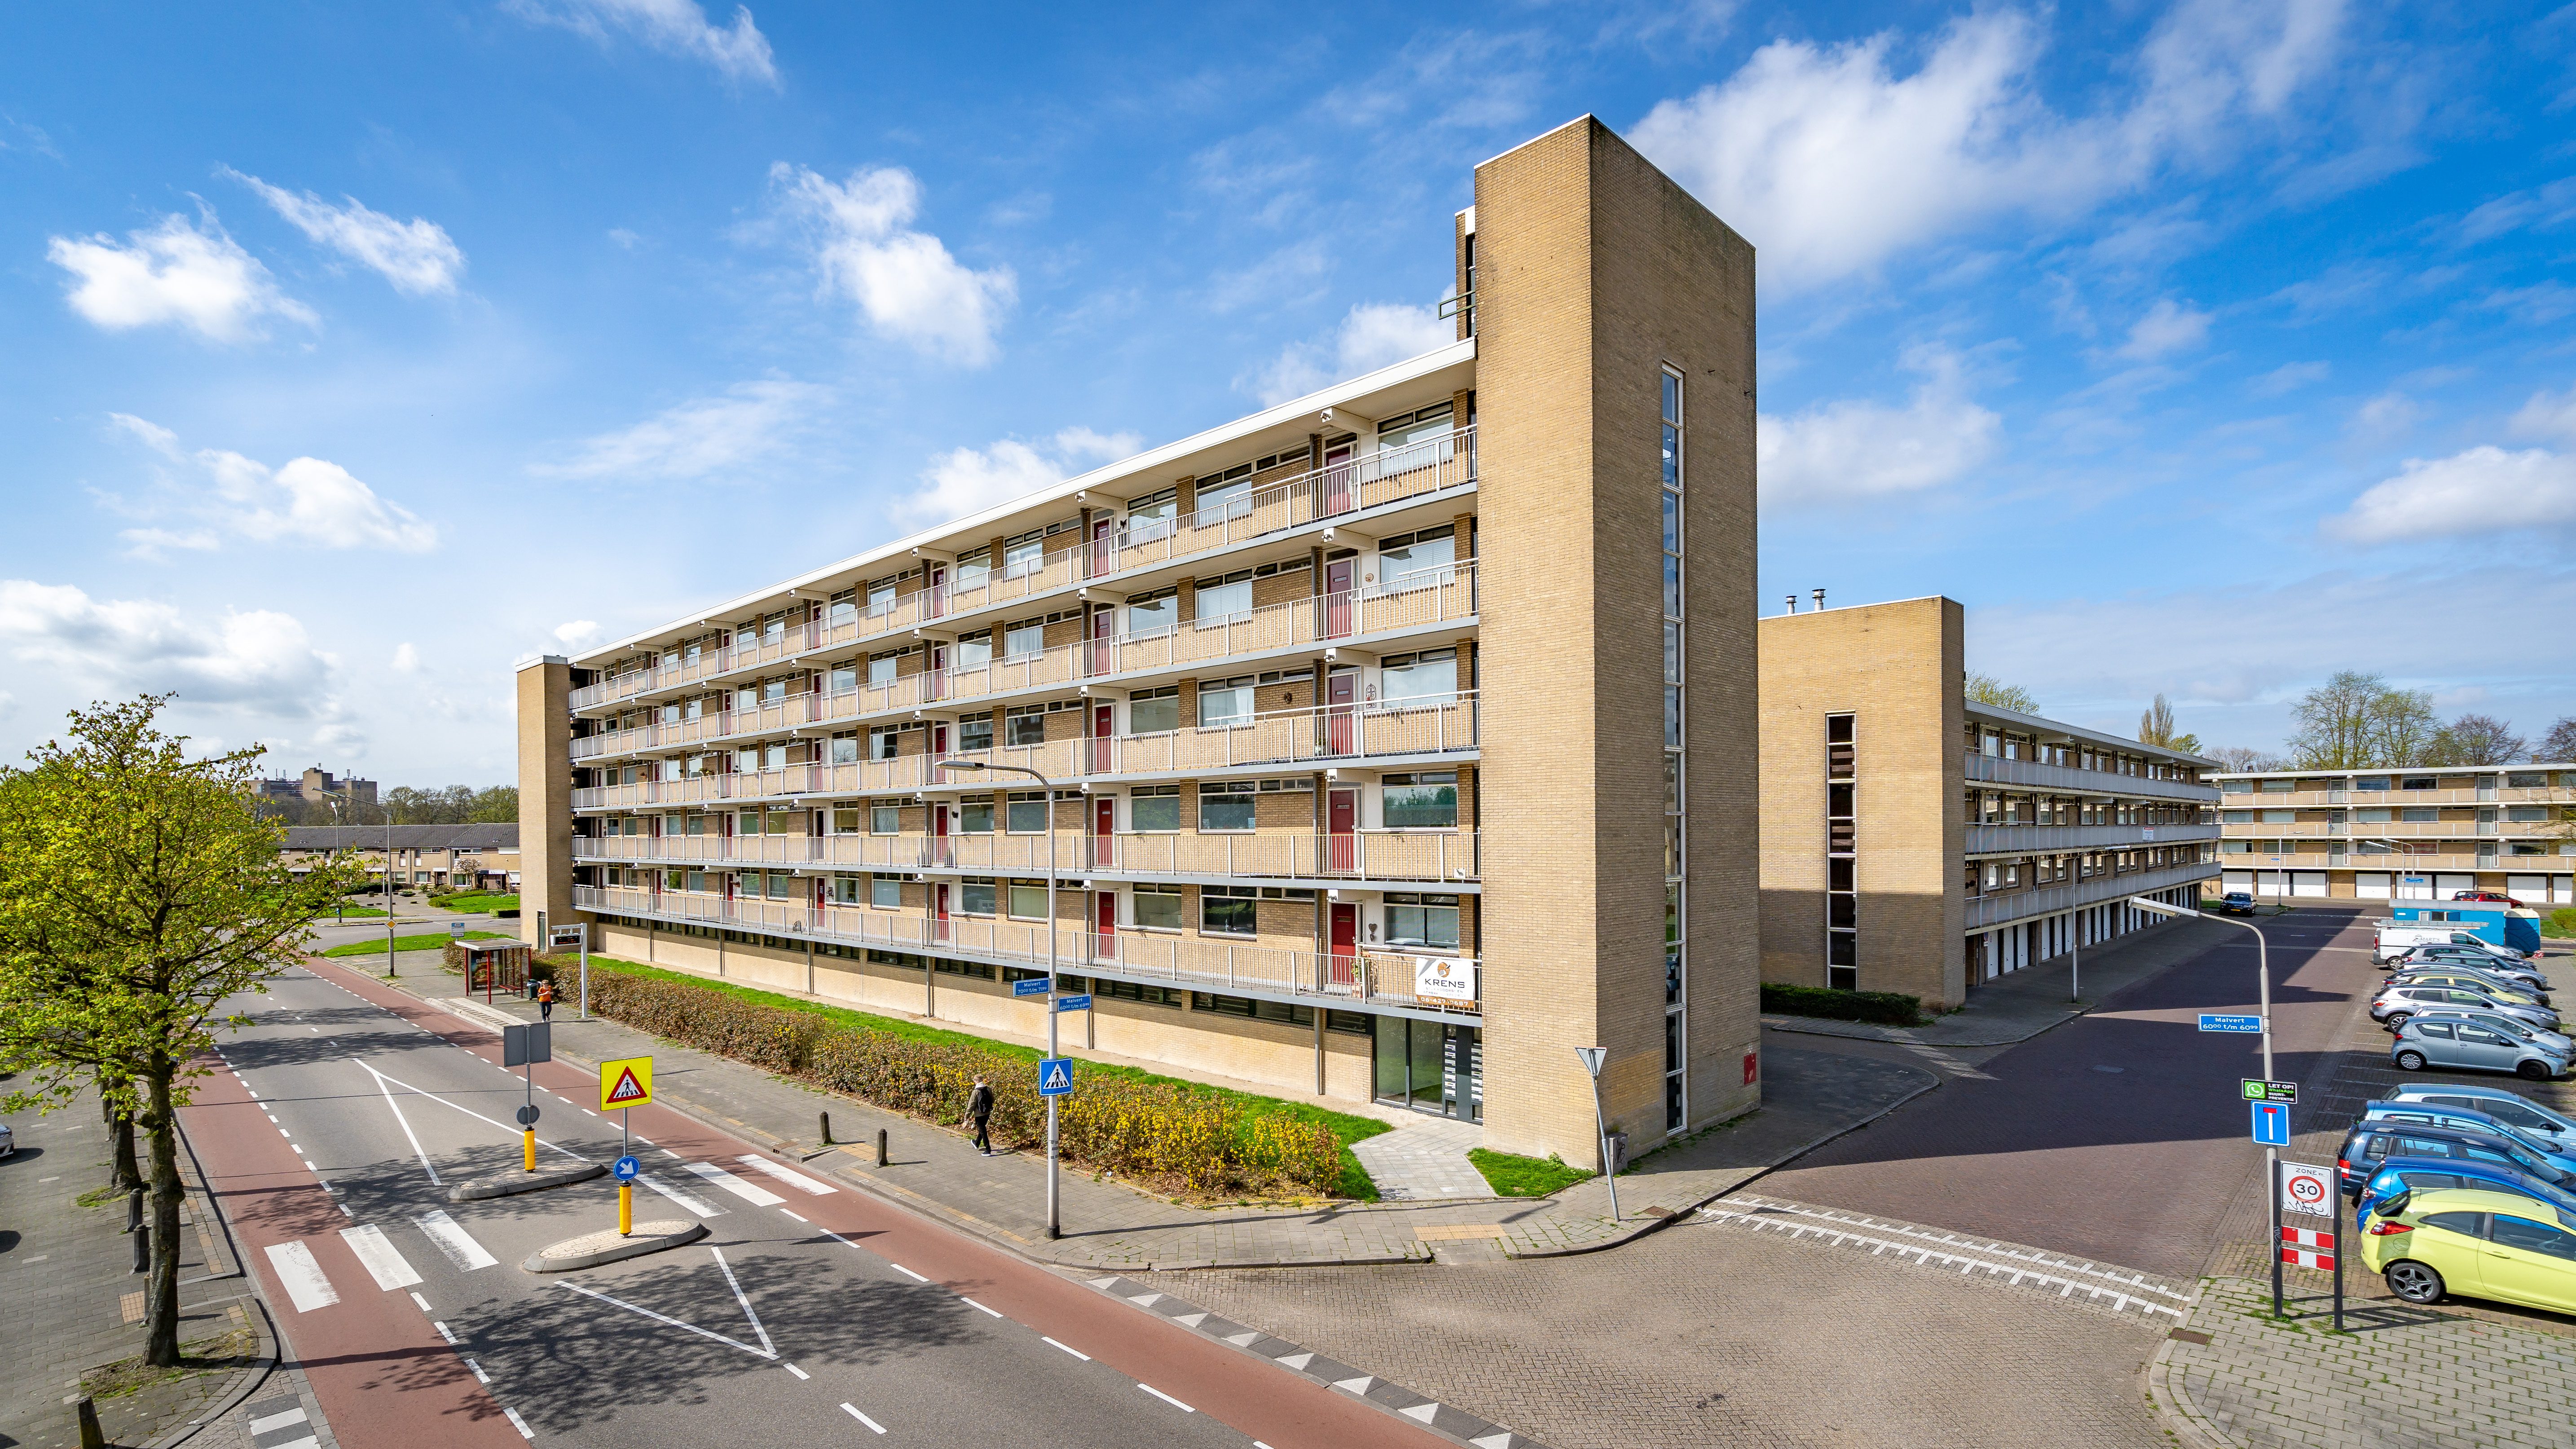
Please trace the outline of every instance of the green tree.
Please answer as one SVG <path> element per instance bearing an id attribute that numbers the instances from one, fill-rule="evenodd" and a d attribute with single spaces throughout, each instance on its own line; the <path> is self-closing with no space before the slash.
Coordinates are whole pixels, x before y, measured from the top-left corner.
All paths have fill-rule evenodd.
<path id="1" fill-rule="evenodd" d="M 251 811 L 241 789 L 261 753 L 257 748 L 191 760 L 183 737 L 163 734 L 154 722 L 168 695 L 72 712 L 66 741 L 49 741 L 0 775 L 0 1063 L 29 1074 L 31 1085 L 9 1094 L 7 1109 L 59 1108 L 90 1082 L 147 1136 L 153 1255 L 146 1286 L 147 1362 L 164 1367 L 178 1365 L 179 1178 L 176 1115 L 205 1073 L 216 1026 L 247 1022 L 221 1011 L 239 993 L 256 991 L 293 960 L 311 919 L 357 880 L 346 862 L 333 860 L 299 876 L 280 861 L 280 828 Z"/>
<path id="2" fill-rule="evenodd" d="M 515 786 L 494 786 L 474 794 L 472 806 L 465 820 L 470 823 L 516 823 L 519 819 L 519 792 Z"/>
<path id="3" fill-rule="evenodd" d="M 2375 754 L 2374 709 L 2388 688 L 2381 675 L 2344 670 L 2305 694 L 2294 708 L 2295 728 L 2288 742 L 2295 767 L 2324 770 L 2372 768 L 2380 763 Z"/>
<path id="4" fill-rule="evenodd" d="M 1964 686 L 1965 697 L 1973 702 L 2025 714 L 2037 714 L 2040 706 L 2029 691 L 2020 686 L 2007 684 L 1993 676 L 1979 673 L 1965 675 Z"/>
<path id="5" fill-rule="evenodd" d="M 2436 763 L 2446 732 L 2435 710 L 2429 692 L 2385 688 L 2371 706 L 2368 715 L 2369 758 L 2362 763 L 2368 766 L 2398 768 Z"/>
<path id="6" fill-rule="evenodd" d="M 2200 743 L 2196 734 L 2176 733 L 2174 713 L 2167 697 L 2160 692 L 2146 711 L 2142 712 L 2137 738 L 2142 743 L 2194 754 L 2200 754 Z"/>

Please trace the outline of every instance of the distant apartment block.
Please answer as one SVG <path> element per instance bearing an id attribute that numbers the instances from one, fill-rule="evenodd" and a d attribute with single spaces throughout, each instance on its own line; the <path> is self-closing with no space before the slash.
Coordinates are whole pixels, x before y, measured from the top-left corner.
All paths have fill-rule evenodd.
<path id="1" fill-rule="evenodd" d="M 300 777 L 277 777 L 253 781 L 251 787 L 256 798 L 267 800 L 297 799 L 318 804 L 342 797 L 360 805 L 374 805 L 377 800 L 377 781 L 337 777 L 315 765 L 305 770 Z"/>
<path id="2" fill-rule="evenodd" d="M 1482 164 L 1454 228 L 1457 340 L 1418 357 L 1155 448 L 1047 490 L 764 587 L 576 658 L 530 661 L 518 676 L 529 933 L 543 921 L 596 920 L 607 952 L 1029 1040 L 1043 1034 L 1043 1000 L 1012 995 L 1059 950 L 1067 986 L 1095 999 L 1068 1031 L 1075 1048 L 1328 1099 L 1373 1099 L 1483 1123 L 1493 1146 L 1597 1162 L 1592 1086 L 1573 1049 L 1604 1046 L 1607 1116 L 1639 1148 L 1748 1109 L 1759 1097 L 1754 781 L 1736 753 L 1754 734 L 1754 258 L 1741 238 L 1589 117 Z M 777 549 L 743 547 L 747 573 Z"/>
<path id="3" fill-rule="evenodd" d="M 2285 899 L 2447 899 L 2469 889 L 2501 892 L 2531 905 L 2576 903 L 2576 763 L 2354 770 L 2288 770 L 2220 775 L 2224 888 Z"/>
<path id="4" fill-rule="evenodd" d="M 1933 1005 L 1957 1006 L 1975 984 L 2156 923 L 2157 918 L 2124 903 L 2132 895 L 2188 906 L 2217 874 L 2214 762 L 2104 732 L 1971 702 L 1963 694 L 1964 618 L 1957 601 L 1927 599 L 1766 616 L 1759 621 L 1762 976 L 1768 982 L 1912 994 Z"/>

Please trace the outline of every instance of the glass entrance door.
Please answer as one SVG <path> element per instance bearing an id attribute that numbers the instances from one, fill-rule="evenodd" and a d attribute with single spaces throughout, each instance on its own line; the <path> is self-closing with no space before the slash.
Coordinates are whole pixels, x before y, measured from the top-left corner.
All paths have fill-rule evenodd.
<path id="1" fill-rule="evenodd" d="M 1385 1016 L 1375 1018 L 1375 1095 L 1380 1102 L 1469 1121 L 1481 1121 L 1481 1034 L 1478 1027 Z"/>

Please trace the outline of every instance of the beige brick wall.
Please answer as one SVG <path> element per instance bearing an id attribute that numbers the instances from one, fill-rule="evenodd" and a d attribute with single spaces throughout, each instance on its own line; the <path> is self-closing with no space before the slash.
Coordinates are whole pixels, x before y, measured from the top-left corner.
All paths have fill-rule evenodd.
<path id="1" fill-rule="evenodd" d="M 1956 600 L 1936 597 L 1760 619 L 1760 913 L 1763 980 L 1824 986 L 1826 714 L 1854 713 L 1858 984 L 1862 990 L 1904 992 L 1945 1007 L 1964 1000 L 1963 793 L 1963 613 Z"/>
<path id="2" fill-rule="evenodd" d="M 515 683 L 522 884 L 521 939 L 540 944 L 540 912 L 546 924 L 568 924 L 588 918 L 572 910 L 573 889 L 569 691 L 571 674 L 566 659 L 546 655 L 519 668 Z"/>

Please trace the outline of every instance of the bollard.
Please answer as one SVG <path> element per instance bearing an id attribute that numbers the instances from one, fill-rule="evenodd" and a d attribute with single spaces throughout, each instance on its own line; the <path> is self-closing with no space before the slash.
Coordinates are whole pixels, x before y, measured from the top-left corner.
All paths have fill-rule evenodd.
<path id="1" fill-rule="evenodd" d="M 833 1139 L 828 1111 L 818 1113 L 820 1128 L 820 1143 L 824 1146 L 833 1146 Z"/>
<path id="2" fill-rule="evenodd" d="M 143 1215 L 144 1189 L 135 1187 L 128 1195 L 128 1218 L 125 1230 L 129 1234 L 140 1230 L 143 1224 Z"/>
<path id="3" fill-rule="evenodd" d="M 92 1397 L 86 1394 L 68 1396 L 64 1402 L 73 1406 L 81 1449 L 105 1449 L 106 1443 L 96 1412 Z"/>
<path id="4" fill-rule="evenodd" d="M 619 1231 L 621 1236 L 630 1236 L 632 1232 L 632 1184 L 621 1182 L 618 1187 L 619 1201 Z"/>
<path id="5" fill-rule="evenodd" d="M 523 1170 L 529 1172 L 536 1171 L 536 1141 L 533 1128 L 523 1129 Z"/>
<path id="6" fill-rule="evenodd" d="M 147 1223 L 138 1225 L 131 1238 L 133 1246 L 131 1271 L 138 1274 L 146 1272 L 149 1266 L 151 1226 Z"/>
<path id="7" fill-rule="evenodd" d="M 876 1142 L 875 1165 L 881 1167 L 889 1165 L 889 1142 L 887 1129 L 881 1128 L 877 1131 Z"/>

